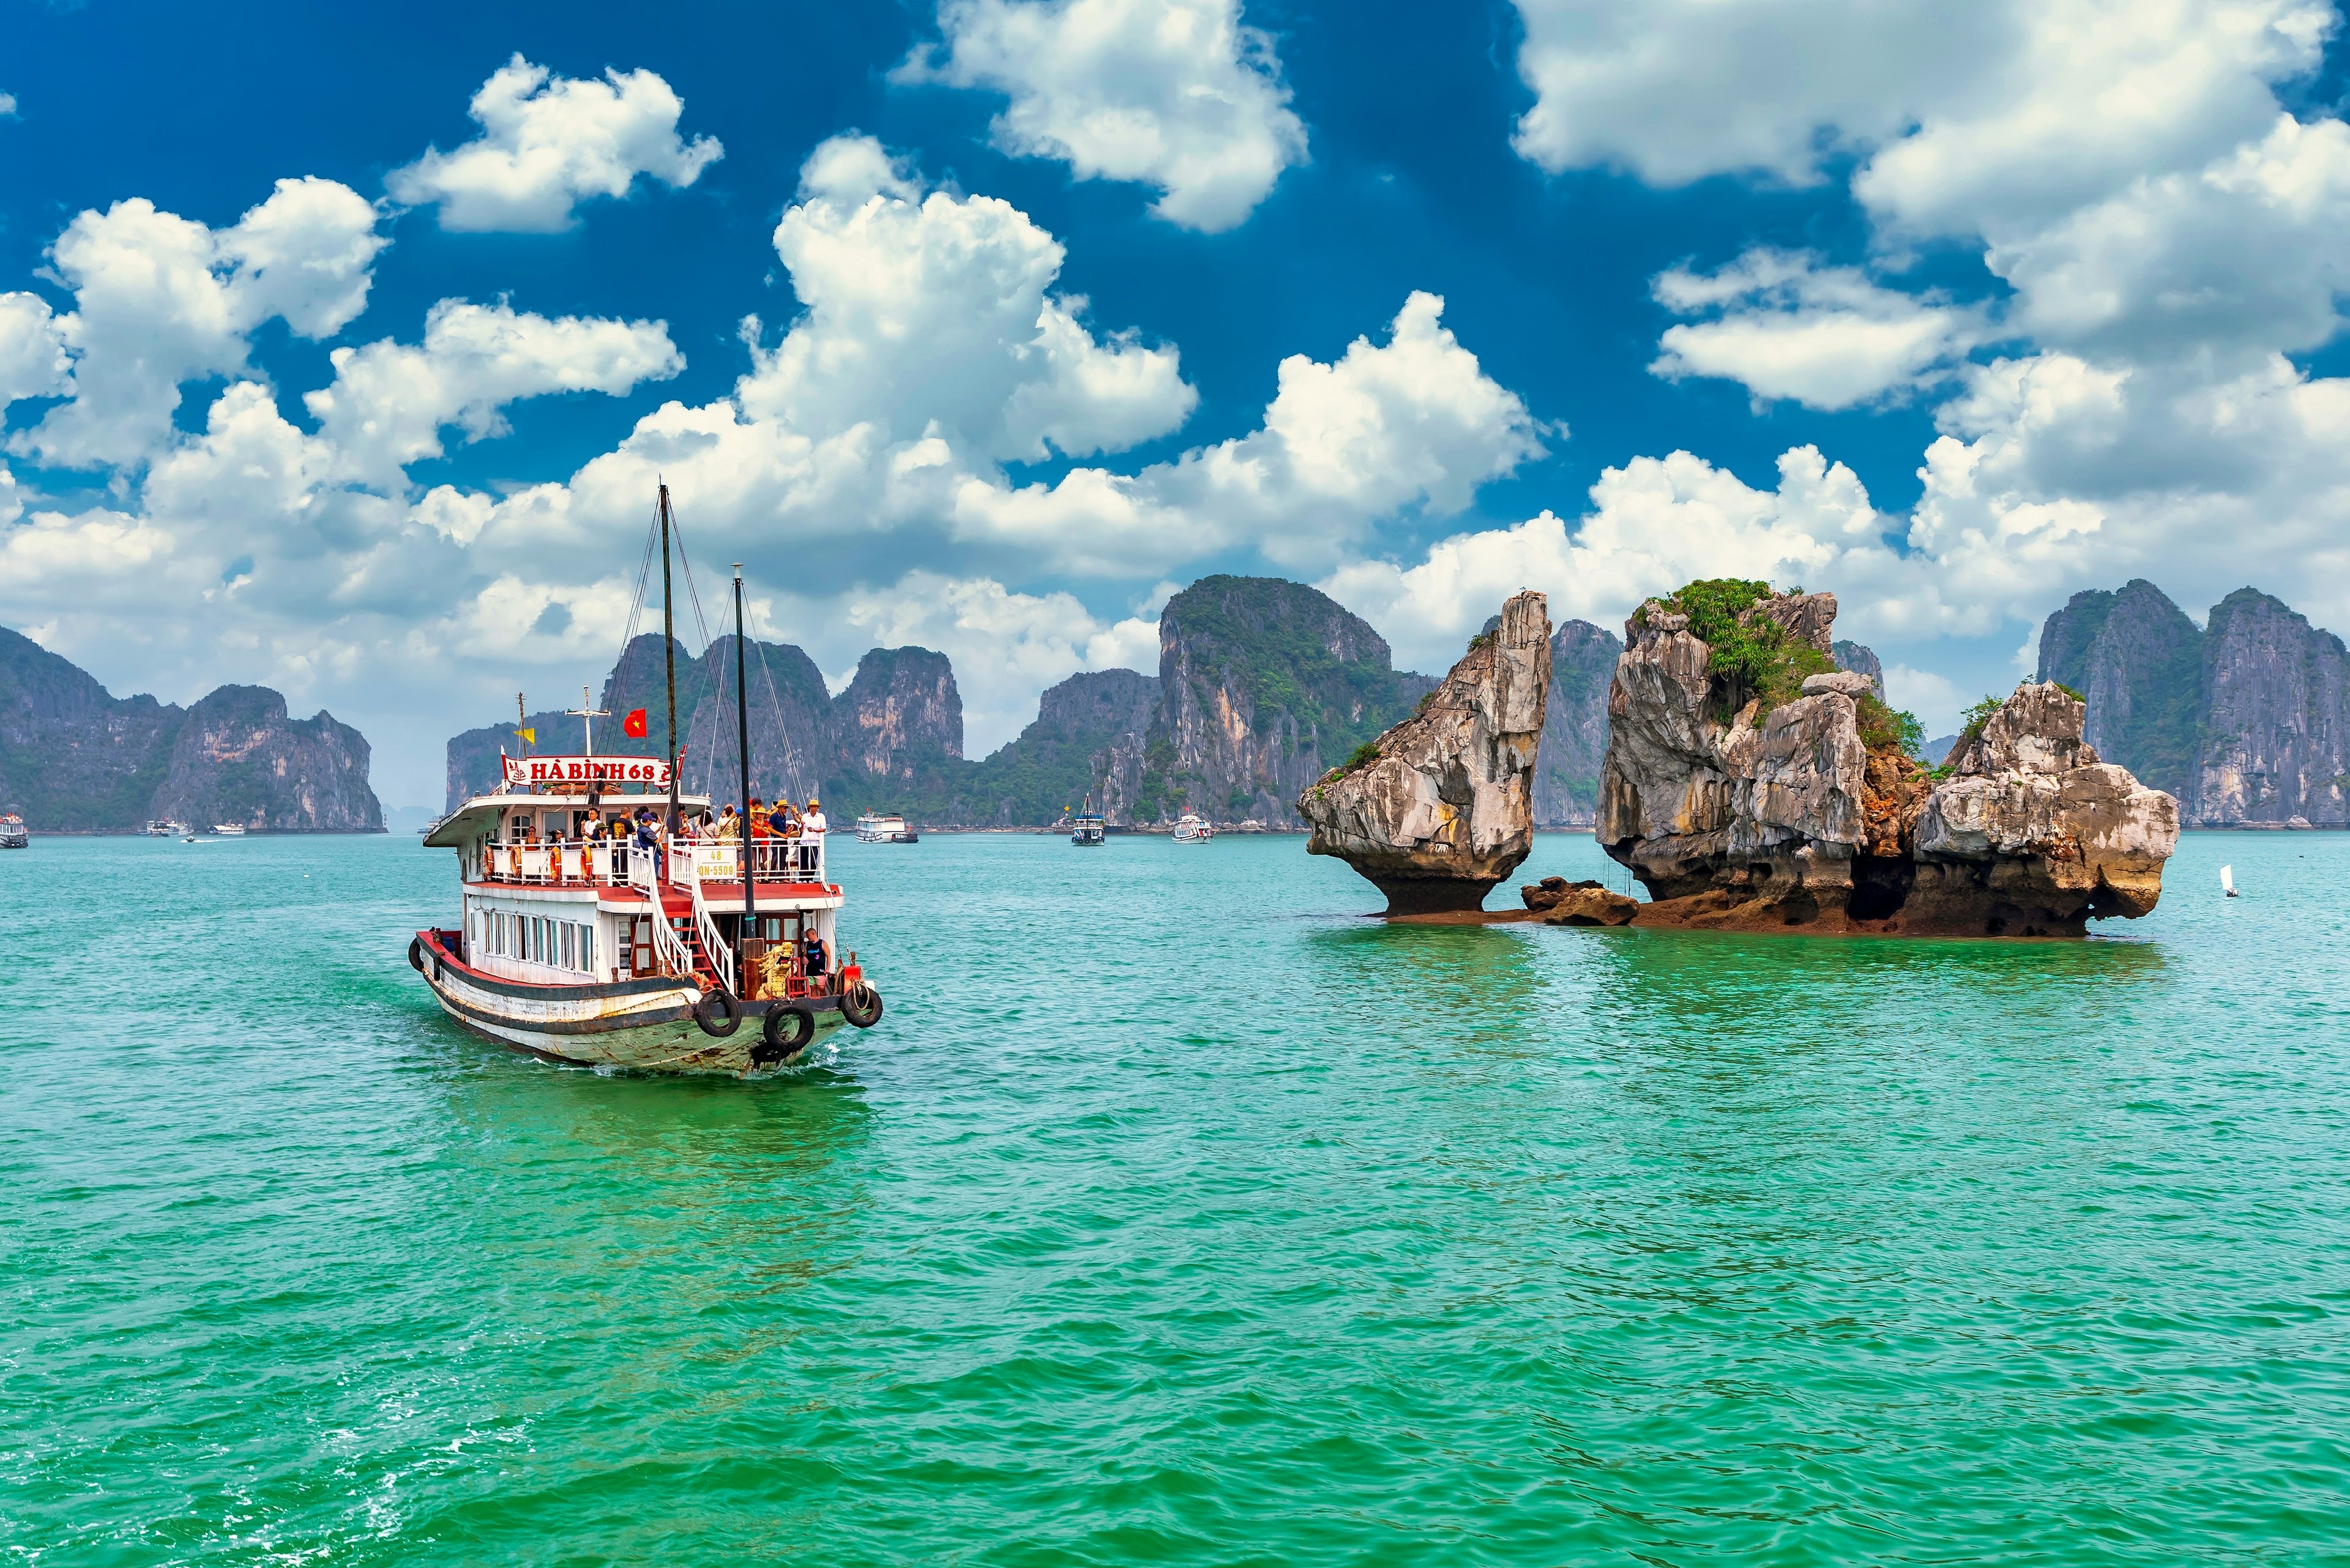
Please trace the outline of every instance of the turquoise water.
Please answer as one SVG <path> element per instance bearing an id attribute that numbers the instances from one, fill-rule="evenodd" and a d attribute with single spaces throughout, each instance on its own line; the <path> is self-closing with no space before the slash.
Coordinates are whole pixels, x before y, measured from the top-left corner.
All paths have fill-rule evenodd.
<path id="1" fill-rule="evenodd" d="M 1392 929 L 1360 919 L 1370 889 L 1290 838 L 1110 844 L 990 836 L 837 848 L 857 946 L 889 998 L 886 1020 L 803 1072 L 752 1085 L 598 1076 L 513 1057 L 446 1024 L 401 957 L 409 932 L 452 909 L 452 858 L 410 840 L 44 841 L 0 861 L 12 934 L 0 1032 L 0 1558 L 30 1563 L 2350 1563 L 2349 836 L 2189 836 L 2157 916 L 2086 944 L 1936 943 L 1544 929 Z M 1524 876 L 1601 870 L 1588 837 L 1544 837 Z M 2247 896 L 2217 897 L 2223 859 Z"/>

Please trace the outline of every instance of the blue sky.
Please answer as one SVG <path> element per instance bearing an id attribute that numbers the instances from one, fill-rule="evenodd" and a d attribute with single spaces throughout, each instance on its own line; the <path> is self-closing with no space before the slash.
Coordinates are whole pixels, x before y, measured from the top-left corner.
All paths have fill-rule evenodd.
<path id="1" fill-rule="evenodd" d="M 1814 0 L 1538 0 L 1461 6 L 1246 5 L 1225 0 L 1014 0 L 629 11 L 593 6 L 192 9 L 99 1 L 74 8 L 12 5 L 0 75 L 0 359 L 11 481 L 0 496 L 0 617 L 125 691 L 187 701 L 224 680 L 264 681 L 365 729 L 388 804 L 435 800 L 444 734 L 598 676 L 617 647 L 655 472 L 671 479 L 706 576 L 743 556 L 765 630 L 806 645 L 837 682 L 873 644 L 922 641 L 955 656 L 976 755 L 1016 732 L 1042 687 L 1081 667 L 1155 666 L 1155 610 L 1170 589 L 1211 570 L 1268 571 L 1317 583 L 1381 627 L 1405 663 L 1438 670 L 1510 590 L 1544 587 L 1555 612 L 1609 622 L 1692 575 L 1750 575 L 1833 589 L 1931 729 L 2013 677 L 2040 618 L 2076 589 L 2151 576 L 2194 614 L 2248 580 L 2335 627 L 2350 622 L 2336 303 L 2350 214 L 2350 138 L 2335 116 L 2337 16 L 2316 0 L 1822 5 Z"/>

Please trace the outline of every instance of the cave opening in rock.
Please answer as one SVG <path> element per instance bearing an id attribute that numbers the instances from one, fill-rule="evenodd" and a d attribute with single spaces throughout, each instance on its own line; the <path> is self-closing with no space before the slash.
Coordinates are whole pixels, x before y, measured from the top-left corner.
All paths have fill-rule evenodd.
<path id="1" fill-rule="evenodd" d="M 1917 877 L 1917 863 L 1910 859 L 1862 856 L 1853 862 L 1853 888 L 1847 902 L 1847 915 L 1857 919 L 1883 919 L 1898 912 L 1908 901 Z"/>

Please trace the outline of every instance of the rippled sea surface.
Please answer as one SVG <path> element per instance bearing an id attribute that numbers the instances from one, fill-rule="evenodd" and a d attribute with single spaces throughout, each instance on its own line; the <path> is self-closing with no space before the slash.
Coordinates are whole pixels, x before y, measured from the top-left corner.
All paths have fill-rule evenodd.
<path id="1" fill-rule="evenodd" d="M 1117 839 L 1098 851 L 1032 836 L 837 847 L 856 946 L 889 997 L 886 1020 L 806 1070 L 752 1084 L 601 1076 L 515 1057 L 446 1023 L 402 958 L 411 930 L 451 917 L 453 858 L 408 839 L 42 840 L 0 860 L 9 932 L 0 996 L 0 1558 L 34 1563 L 2350 1563 L 2350 837 L 2339 835 L 2189 836 L 2157 915 L 2087 943 L 1966 943 L 1379 925 L 1369 888 L 1292 838 Z M 1612 872 L 1587 837 L 1544 836 L 1522 876 Z"/>

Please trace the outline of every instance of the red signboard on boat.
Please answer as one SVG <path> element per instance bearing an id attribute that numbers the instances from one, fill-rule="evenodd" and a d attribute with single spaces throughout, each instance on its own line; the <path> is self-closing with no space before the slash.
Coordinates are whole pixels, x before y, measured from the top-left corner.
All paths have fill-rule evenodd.
<path id="1" fill-rule="evenodd" d="M 661 759 L 617 756 L 533 756 L 521 758 L 503 757 L 504 782 L 508 787 L 526 785 L 548 787 L 574 786 L 605 788 L 620 785 L 639 785 L 661 792 L 671 785 L 671 765 Z"/>

